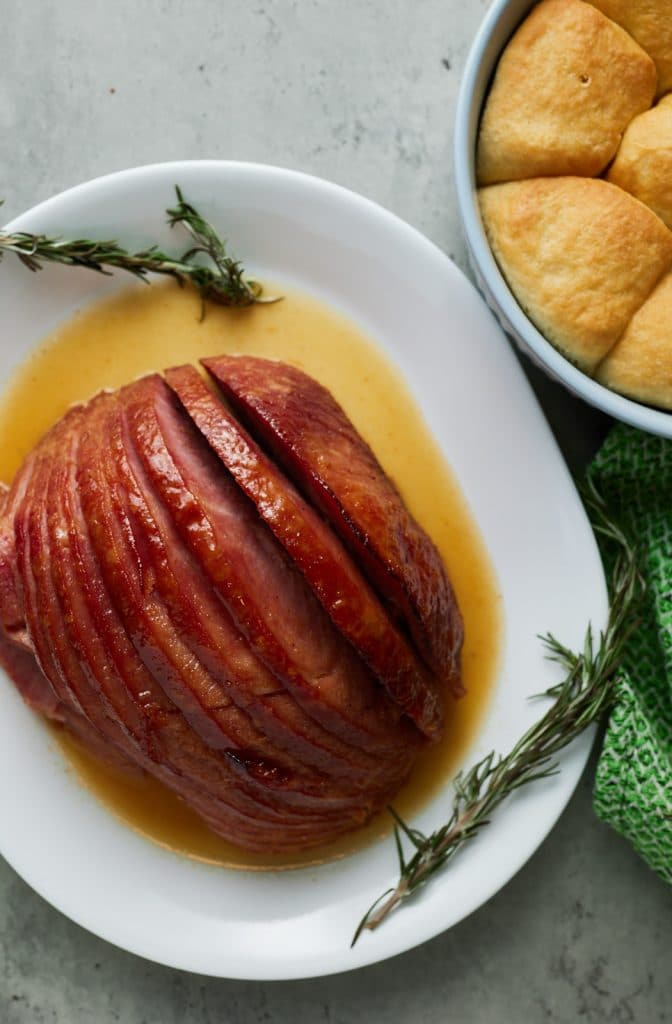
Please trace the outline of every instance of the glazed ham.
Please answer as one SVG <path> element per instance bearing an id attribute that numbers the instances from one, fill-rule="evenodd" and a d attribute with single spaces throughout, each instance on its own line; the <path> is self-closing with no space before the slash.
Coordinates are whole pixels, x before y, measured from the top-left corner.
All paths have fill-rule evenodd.
<path id="1" fill-rule="evenodd" d="M 441 735 L 445 693 L 459 693 L 460 614 L 441 560 L 369 449 L 330 394 L 300 371 L 269 360 L 223 357 L 203 362 L 230 404 L 190 366 L 147 377 L 71 409 L 26 459 L 10 490 L 0 486 L 0 661 L 30 707 L 77 734 L 99 758 L 154 776 L 172 789 L 226 839 L 249 850 L 284 853 L 324 843 L 362 824 L 388 802 L 407 776 L 420 750 Z"/>

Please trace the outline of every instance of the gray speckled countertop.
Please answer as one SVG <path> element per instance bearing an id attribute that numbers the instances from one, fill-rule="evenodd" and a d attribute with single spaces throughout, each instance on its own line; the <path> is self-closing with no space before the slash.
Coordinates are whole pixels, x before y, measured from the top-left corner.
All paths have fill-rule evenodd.
<path id="1" fill-rule="evenodd" d="M 179 158 L 226 157 L 282 164 L 328 177 L 382 203 L 428 235 L 466 267 L 452 187 L 451 127 L 461 68 L 486 4 L 479 0 L 255 0 L 246 4 L 229 0 L 66 0 L 3 0 L 0 32 L 2 180 L 6 219 L 56 192 L 99 174 L 137 164 Z M 325 980 L 266 984 L 218 981 L 176 972 L 139 960 L 89 935 L 48 907 L 0 860 L 0 1024 L 184 1024 L 359 1024 L 432 1024 L 449 1020 L 461 1024 L 572 1024 L 577 1021 L 651 1024 L 672 1019 L 672 894 L 622 841 L 594 818 L 590 807 L 591 767 L 564 815 L 532 860 L 498 896 L 458 927 L 396 960 Z M 571 463 L 581 465 L 604 426 L 598 418 L 535 374 L 532 378 Z"/>

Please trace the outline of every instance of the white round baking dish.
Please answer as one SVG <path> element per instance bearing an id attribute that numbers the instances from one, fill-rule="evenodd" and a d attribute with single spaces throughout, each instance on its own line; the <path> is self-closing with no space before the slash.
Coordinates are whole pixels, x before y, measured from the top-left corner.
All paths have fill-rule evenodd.
<path id="1" fill-rule="evenodd" d="M 672 414 L 652 408 L 626 398 L 604 387 L 577 368 L 549 343 L 524 313 L 508 286 L 494 258 L 483 227 L 478 204 L 475 177 L 475 151 L 478 127 L 484 99 L 500 55 L 514 31 L 537 0 L 495 0 L 485 18 L 470 50 L 460 88 L 456 114 L 454 145 L 455 177 L 458 203 L 472 267 L 477 283 L 487 302 L 506 332 L 529 357 L 550 376 L 560 381 L 574 394 L 613 417 L 646 431 L 666 437 L 672 437 Z"/>

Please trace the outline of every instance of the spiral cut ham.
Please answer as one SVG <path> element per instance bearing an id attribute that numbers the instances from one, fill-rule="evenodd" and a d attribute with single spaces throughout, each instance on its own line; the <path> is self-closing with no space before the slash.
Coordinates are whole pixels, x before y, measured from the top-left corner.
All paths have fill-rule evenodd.
<path id="1" fill-rule="evenodd" d="M 192 367 L 177 367 L 73 407 L 28 456 L 10 489 L 0 487 L 0 662 L 30 707 L 72 731 L 99 757 L 129 770 L 147 772 L 172 789 L 221 836 L 245 849 L 281 853 L 310 848 L 362 825 L 396 793 L 423 747 L 441 737 L 445 693 L 460 693 L 459 664 L 463 623 L 441 559 L 369 449 L 330 394 L 312 379 L 285 364 L 245 357 L 205 359 L 210 384 Z"/>

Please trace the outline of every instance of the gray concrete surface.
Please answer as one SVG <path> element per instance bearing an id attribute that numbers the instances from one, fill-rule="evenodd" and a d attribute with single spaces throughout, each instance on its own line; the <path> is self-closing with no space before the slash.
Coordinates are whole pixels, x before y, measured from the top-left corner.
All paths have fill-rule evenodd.
<path id="1" fill-rule="evenodd" d="M 487 4 L 479 0 L 255 0 L 249 3 L 207 0 L 2 0 L 0 43 L 0 195 L 6 196 L 5 218 L 72 184 L 122 167 L 173 158 L 227 157 L 277 163 L 324 175 L 368 195 L 407 219 L 465 265 L 452 189 L 451 126 L 459 78 L 469 44 Z M 109 1024 L 221 1024 L 431 1024 L 449 1020 L 459 1024 L 572 1024 L 577 1021 L 651 1024 L 671 1019 L 672 893 L 590 811 L 590 768 L 563 818 L 525 869 L 491 902 L 455 929 L 394 961 L 326 980 L 266 985 L 211 980 L 175 972 L 143 962 L 88 935 L 45 904 L 0 861 L 0 1024 Z M 535 376 L 534 381 L 571 462 L 579 465 L 597 441 L 603 422 Z"/>

